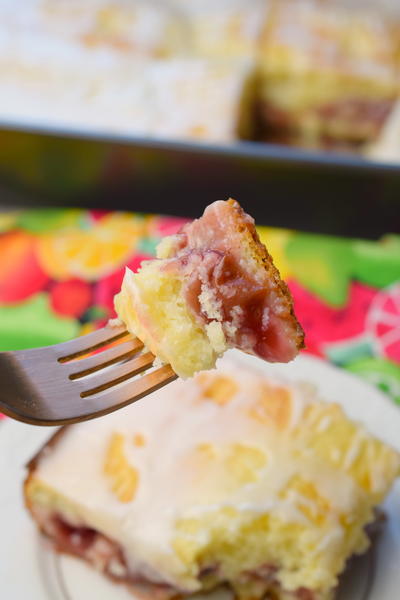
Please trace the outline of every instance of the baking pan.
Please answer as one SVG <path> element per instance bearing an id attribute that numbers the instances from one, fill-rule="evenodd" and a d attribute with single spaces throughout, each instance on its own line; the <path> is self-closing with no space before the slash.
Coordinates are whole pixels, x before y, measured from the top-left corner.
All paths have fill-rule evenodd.
<path id="1" fill-rule="evenodd" d="M 195 217 L 209 202 L 231 196 L 237 198 L 260 224 L 330 234 L 375 239 L 388 232 L 400 234 L 400 166 L 376 163 L 352 156 L 318 153 L 254 142 L 240 142 L 227 146 L 148 140 L 131 137 L 104 135 L 40 128 L 25 129 L 0 123 L 0 202 L 2 206 L 75 206 L 118 209 Z"/>

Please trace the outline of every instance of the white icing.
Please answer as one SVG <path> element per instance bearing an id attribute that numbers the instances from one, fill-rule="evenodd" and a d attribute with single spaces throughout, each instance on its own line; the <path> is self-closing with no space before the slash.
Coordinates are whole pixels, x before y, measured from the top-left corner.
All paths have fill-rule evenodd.
<path id="1" fill-rule="evenodd" d="M 171 10 L 168 3 L 128 2 L 108 2 L 104 0 L 41 2 L 37 0 L 26 0 L 22 11 L 9 10 L 12 2 L 1 0 L 0 6 L 0 115 L 3 121 L 40 126 L 61 126 L 88 131 L 114 132 L 152 137 L 229 141 L 235 139 L 244 85 L 247 80 L 249 69 L 248 61 L 211 60 L 189 56 L 187 23 L 178 12 Z"/>

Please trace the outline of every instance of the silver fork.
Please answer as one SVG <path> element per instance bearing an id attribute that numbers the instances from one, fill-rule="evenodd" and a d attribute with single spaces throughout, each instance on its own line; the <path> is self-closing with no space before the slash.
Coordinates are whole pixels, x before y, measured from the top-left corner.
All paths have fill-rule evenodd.
<path id="1" fill-rule="evenodd" d="M 102 329 L 76 339 L 57 345 L 34 349 L 0 353 L 0 411 L 17 420 L 36 425 L 54 425 L 67 424 L 90 419 L 109 413 L 138 400 L 174 380 L 177 376 L 169 365 L 162 366 L 142 375 L 138 375 L 151 368 L 155 357 L 152 353 L 143 350 L 143 343 L 128 333 L 124 327 L 108 325 Z M 95 354 L 85 357 L 88 353 L 98 350 Z"/>

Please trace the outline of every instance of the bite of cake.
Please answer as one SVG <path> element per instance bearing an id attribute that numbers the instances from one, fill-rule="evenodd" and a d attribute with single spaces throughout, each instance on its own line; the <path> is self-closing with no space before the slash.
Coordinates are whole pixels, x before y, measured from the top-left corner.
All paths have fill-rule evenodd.
<path id="1" fill-rule="evenodd" d="M 304 344 L 304 334 L 294 314 L 292 298 L 286 285 L 282 280 L 266 248 L 260 241 L 252 218 L 246 214 L 237 202 L 231 199 L 215 202 L 207 207 L 202 217 L 184 226 L 178 234 L 163 239 L 157 248 L 157 259 L 144 262 L 138 273 L 126 271 L 121 291 L 115 298 L 116 311 L 128 330 L 141 339 L 149 350 L 165 363 L 169 363 L 179 376 L 188 377 L 199 371 L 213 368 L 217 359 L 229 348 L 234 347 L 272 362 L 287 362 L 293 359 Z"/>

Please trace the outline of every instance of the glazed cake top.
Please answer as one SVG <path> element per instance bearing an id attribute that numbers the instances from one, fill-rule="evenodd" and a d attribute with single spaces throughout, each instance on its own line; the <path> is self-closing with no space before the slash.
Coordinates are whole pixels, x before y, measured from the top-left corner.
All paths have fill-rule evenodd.
<path id="1" fill-rule="evenodd" d="M 200 374 L 191 380 L 174 382 L 138 403 L 106 417 L 69 427 L 53 447 L 48 447 L 38 460 L 31 484 L 31 497 L 42 502 L 59 512 L 74 524 L 92 527 L 120 543 L 131 571 L 146 574 L 150 580 L 167 582 L 180 590 L 195 591 L 200 588 L 198 576 L 202 568 L 218 561 L 224 578 L 234 580 L 242 570 L 258 568 L 267 561 L 281 566 L 277 576 L 283 587 L 290 590 L 303 586 L 322 591 L 332 588 L 347 558 L 368 545 L 363 527 L 372 517 L 372 507 L 382 499 L 399 470 L 399 457 L 396 452 L 368 434 L 364 428 L 348 420 L 339 406 L 321 401 L 310 386 L 289 384 L 270 377 L 230 356 L 221 360 L 217 370 Z"/>

